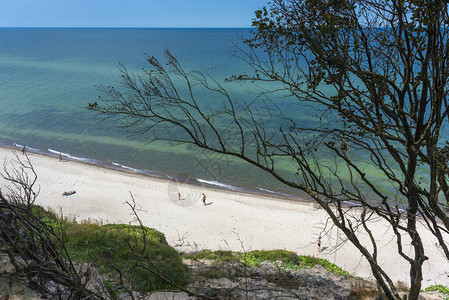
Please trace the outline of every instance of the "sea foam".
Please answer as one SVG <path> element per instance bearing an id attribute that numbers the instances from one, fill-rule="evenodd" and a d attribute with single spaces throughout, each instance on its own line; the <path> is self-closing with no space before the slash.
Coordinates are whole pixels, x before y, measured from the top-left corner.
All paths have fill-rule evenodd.
<path id="1" fill-rule="evenodd" d="M 198 182 L 207 184 L 217 186 L 228 189 L 235 190 L 242 190 L 241 188 L 234 186 L 222 183 L 215 181 L 210 181 L 202 179 L 196 179 Z"/>

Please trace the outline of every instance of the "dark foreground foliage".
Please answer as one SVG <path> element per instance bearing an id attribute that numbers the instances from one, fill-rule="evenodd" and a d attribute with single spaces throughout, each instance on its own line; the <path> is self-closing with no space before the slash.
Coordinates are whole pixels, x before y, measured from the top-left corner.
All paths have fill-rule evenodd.
<path id="1" fill-rule="evenodd" d="M 126 295 L 131 299 L 137 299 L 136 293 L 169 288 L 182 289 L 189 277 L 187 269 L 182 263 L 177 252 L 168 245 L 163 234 L 142 225 L 136 213 L 135 215 L 137 226 L 127 225 L 101 225 L 89 223 L 79 224 L 73 220 L 61 217 L 34 204 L 38 193 L 35 186 L 37 176 L 28 158 L 22 160 L 18 158 L 11 166 L 5 164 L 2 177 L 7 183 L 0 190 L 0 251 L 6 254 L 15 272 L 14 277 L 47 298 L 54 299 L 111 299 Z M 129 203 L 131 210 L 135 213 L 133 204 Z"/>

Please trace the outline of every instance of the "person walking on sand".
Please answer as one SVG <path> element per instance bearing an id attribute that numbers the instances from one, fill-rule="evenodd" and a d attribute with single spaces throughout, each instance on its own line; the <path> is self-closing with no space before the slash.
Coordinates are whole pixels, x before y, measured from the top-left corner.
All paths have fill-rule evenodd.
<path id="1" fill-rule="evenodd" d="M 317 242 L 318 248 L 318 253 L 320 253 L 321 249 L 321 235 L 320 235 Z"/>
<path id="2" fill-rule="evenodd" d="M 206 197 L 205 193 L 202 193 L 203 197 L 202 195 L 202 201 L 205 207 L 206 205 Z"/>
<path id="3" fill-rule="evenodd" d="M 61 160 L 62 162 L 62 156 L 60 152 L 58 156 L 60 162 Z"/>
<path id="4" fill-rule="evenodd" d="M 25 153 L 25 147 L 24 145 L 21 149 L 22 154 L 24 155 Z"/>

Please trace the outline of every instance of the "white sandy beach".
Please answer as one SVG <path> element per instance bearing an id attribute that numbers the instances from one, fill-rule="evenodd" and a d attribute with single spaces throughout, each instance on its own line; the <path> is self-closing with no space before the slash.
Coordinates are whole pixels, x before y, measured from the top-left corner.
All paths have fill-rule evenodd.
<path id="1" fill-rule="evenodd" d="M 165 233 L 168 243 L 182 250 L 217 249 L 242 251 L 242 244 L 245 249 L 286 249 L 302 254 L 319 256 L 337 264 L 354 275 L 372 279 L 370 269 L 356 249 L 349 242 L 335 250 L 336 243 L 341 242 L 343 235 L 335 231 L 322 239 L 322 253 L 317 254 L 316 241 L 326 222 L 326 213 L 311 203 L 289 201 L 273 198 L 184 184 L 178 185 L 172 181 L 118 171 L 66 160 L 60 161 L 56 158 L 31 153 L 27 153 L 38 175 L 37 185 L 41 187 L 37 203 L 68 216 L 73 216 L 80 220 L 90 219 L 108 223 L 128 223 L 134 220 L 131 210 L 124 202 L 131 200 L 131 192 L 139 208 L 139 216 L 145 225 Z M 409 280 L 408 266 L 398 254 L 391 234 L 382 222 L 375 223 L 374 233 L 380 247 L 379 259 L 394 281 L 400 280 L 405 282 Z M 424 263 L 424 287 L 434 284 L 449 285 L 449 263 L 434 245 L 436 240 L 430 233 L 423 235 L 423 240 L 428 246 L 425 253 L 430 259 Z M 8 161 L 15 159 L 12 149 L 0 148 L 0 156 Z M 69 196 L 62 196 L 62 192 L 76 189 L 76 194 Z M 202 205 L 201 196 L 203 192 L 207 195 L 207 206 Z M 184 200 L 178 201 L 178 189 Z M 0 181 L 0 188 L 4 189 L 4 182 Z M 15 151 L 19 157 L 23 157 L 19 151 Z"/>

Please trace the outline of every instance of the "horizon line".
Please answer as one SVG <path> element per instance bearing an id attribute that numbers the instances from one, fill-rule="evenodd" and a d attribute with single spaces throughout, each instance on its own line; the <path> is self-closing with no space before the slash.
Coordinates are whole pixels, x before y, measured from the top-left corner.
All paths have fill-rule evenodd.
<path id="1" fill-rule="evenodd" d="M 252 27 L 109 27 L 105 26 L 97 27 L 84 26 L 78 27 L 63 26 L 57 27 L 59 26 L 0 26 L 1 29 L 8 29 L 8 28 L 12 29 L 16 28 L 27 29 L 252 29 Z"/>

